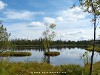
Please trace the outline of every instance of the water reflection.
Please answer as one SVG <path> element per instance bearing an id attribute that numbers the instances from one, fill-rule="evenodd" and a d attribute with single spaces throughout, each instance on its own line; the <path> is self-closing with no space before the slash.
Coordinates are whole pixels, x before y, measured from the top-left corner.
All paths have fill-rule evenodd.
<path id="1" fill-rule="evenodd" d="M 10 50 L 33 50 L 44 51 L 45 50 L 44 47 L 40 46 L 42 47 L 38 46 L 15 46 L 10 48 L 12 49 Z M 70 49 L 74 48 L 72 49 L 76 48 L 81 49 L 85 49 L 87 47 L 85 46 L 54 46 L 50 47 L 50 49 L 54 49 L 58 50 L 67 49 L 65 48 Z"/>
<path id="2" fill-rule="evenodd" d="M 39 62 L 46 62 L 53 65 L 57 65 L 68 64 L 77 64 L 83 66 L 84 66 L 84 61 L 85 60 L 81 59 L 82 55 L 87 51 L 85 49 L 77 48 L 70 48 L 72 49 L 66 48 L 61 48 L 59 49 L 55 48 L 51 48 L 50 51 L 55 51 L 60 52 L 60 55 L 55 57 L 47 56 L 44 55 L 44 50 L 42 47 L 41 49 L 35 48 L 34 49 L 32 48 L 27 47 L 29 48 L 25 47 L 27 48 L 19 48 L 21 47 L 15 49 L 14 47 L 12 50 L 15 51 L 25 51 L 23 52 L 27 51 L 25 52 L 30 52 L 33 54 L 31 56 L 19 57 L 11 57 L 7 58 L 10 60 L 8 61 L 15 62 L 23 62 L 27 61 L 30 62 L 34 61 Z M 100 53 L 95 52 L 94 58 L 94 62 L 100 61 Z M 91 52 L 88 51 L 88 57 L 92 56 L 91 55 Z M 1 57 L 5 59 L 7 57 Z"/>
<path id="3" fill-rule="evenodd" d="M 91 63 L 91 57 L 89 56 L 89 52 L 87 51 L 82 55 L 81 59 L 82 58 L 84 62 L 84 65 L 87 64 Z"/>
<path id="4" fill-rule="evenodd" d="M 50 64 L 50 56 L 48 56 L 44 55 L 43 60 L 43 62 L 45 62 L 49 64 Z"/>

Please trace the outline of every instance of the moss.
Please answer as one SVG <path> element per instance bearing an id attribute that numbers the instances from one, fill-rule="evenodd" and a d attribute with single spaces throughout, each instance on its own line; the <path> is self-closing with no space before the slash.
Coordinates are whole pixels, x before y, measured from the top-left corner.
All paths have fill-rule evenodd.
<path id="1" fill-rule="evenodd" d="M 8 52 L 4 52 L 0 54 L 0 56 L 30 56 L 32 54 L 29 52 L 18 52 L 6 51 Z"/>
<path id="2" fill-rule="evenodd" d="M 57 56 L 61 53 L 59 52 L 46 52 L 45 55 L 48 56 Z"/>

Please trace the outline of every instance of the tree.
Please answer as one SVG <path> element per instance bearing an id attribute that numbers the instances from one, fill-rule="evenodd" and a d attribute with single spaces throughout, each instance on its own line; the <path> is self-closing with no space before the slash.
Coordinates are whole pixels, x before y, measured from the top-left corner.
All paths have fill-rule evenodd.
<path id="1" fill-rule="evenodd" d="M 96 37 L 96 31 L 97 23 L 97 19 L 100 18 L 100 0 L 79 0 L 81 5 L 82 6 L 84 11 L 90 13 L 94 16 L 92 20 L 94 27 L 94 34 L 93 47 L 91 58 L 90 72 L 90 74 L 88 75 L 92 75 L 92 67 L 94 54 L 95 43 Z"/>
<path id="2" fill-rule="evenodd" d="M 0 49 L 2 50 L 6 48 L 8 48 L 9 44 L 9 38 L 10 34 L 8 33 L 6 28 L 4 28 L 2 22 L 0 22 Z"/>
<path id="3" fill-rule="evenodd" d="M 51 24 L 47 24 L 46 22 L 45 27 L 46 25 L 46 30 L 42 33 L 43 37 L 43 43 L 45 50 L 45 52 L 49 52 L 49 49 L 50 45 L 52 42 L 55 36 L 54 28 L 57 26 L 53 23 Z"/>

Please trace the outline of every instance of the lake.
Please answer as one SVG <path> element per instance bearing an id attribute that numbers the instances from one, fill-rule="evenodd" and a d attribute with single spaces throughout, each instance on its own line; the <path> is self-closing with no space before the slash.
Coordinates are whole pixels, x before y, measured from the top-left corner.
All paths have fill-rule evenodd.
<path id="1" fill-rule="evenodd" d="M 60 55 L 54 57 L 46 56 L 44 55 L 44 51 L 42 50 L 37 50 L 33 49 L 27 50 L 29 49 L 20 50 L 16 50 L 19 51 L 30 52 L 33 54 L 31 56 L 19 57 L 0 57 L 3 59 L 7 59 L 12 62 L 30 62 L 34 61 L 39 62 L 44 62 L 45 61 L 53 65 L 57 65 L 70 64 L 77 64 L 83 66 L 84 66 L 84 59 L 86 58 L 81 58 L 82 56 L 86 51 L 85 49 L 75 48 L 67 49 L 69 48 L 60 48 L 62 49 L 57 50 L 59 49 L 50 49 L 50 51 L 56 51 L 60 52 Z M 94 58 L 94 62 L 100 61 L 100 53 L 96 52 L 95 53 Z M 89 59 L 91 56 L 91 52 L 88 51 L 88 55 L 87 55 Z"/>

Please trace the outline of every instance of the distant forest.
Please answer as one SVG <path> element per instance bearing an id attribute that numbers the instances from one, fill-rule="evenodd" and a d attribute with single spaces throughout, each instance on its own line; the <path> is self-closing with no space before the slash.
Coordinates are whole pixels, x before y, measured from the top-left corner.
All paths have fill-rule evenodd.
<path id="1" fill-rule="evenodd" d="M 56 41 L 52 41 L 51 45 L 52 47 L 61 46 L 88 46 L 93 44 L 93 40 L 88 40 L 76 41 L 72 41 L 68 40 L 70 41 L 57 40 Z M 12 46 L 43 46 L 43 39 L 41 38 L 39 39 L 32 40 L 24 39 L 14 39 L 10 40 L 11 47 Z M 100 40 L 96 40 L 96 45 L 100 45 Z"/>

